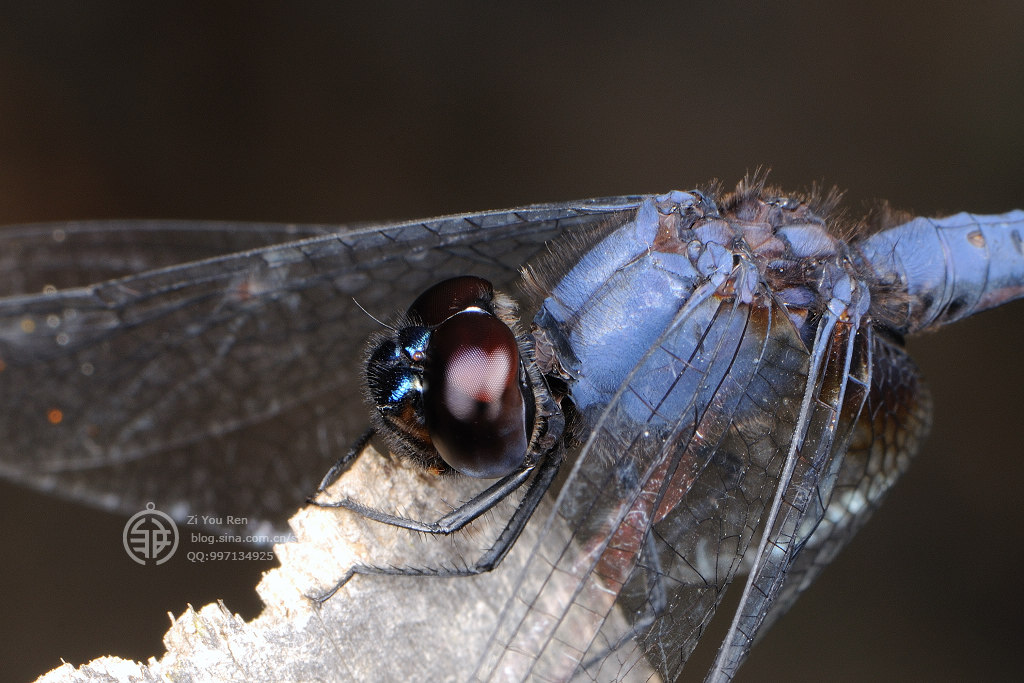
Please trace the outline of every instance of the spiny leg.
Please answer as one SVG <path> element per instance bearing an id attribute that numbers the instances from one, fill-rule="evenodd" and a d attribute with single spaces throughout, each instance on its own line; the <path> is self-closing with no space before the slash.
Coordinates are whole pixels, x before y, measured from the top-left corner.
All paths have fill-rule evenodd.
<path id="1" fill-rule="evenodd" d="M 529 478 L 531 471 L 536 473 L 525 494 L 492 546 L 470 566 L 440 568 L 382 567 L 370 565 L 358 565 L 353 567 L 330 589 L 322 595 L 310 598 L 319 608 L 356 574 L 373 575 L 430 576 L 446 577 L 475 575 L 491 571 L 502 561 L 517 540 L 556 476 L 563 461 L 563 453 L 560 449 L 547 455 L 540 464 L 508 476 L 433 524 L 427 524 L 390 515 L 347 501 L 348 504 L 330 504 L 312 503 L 320 507 L 344 507 L 375 520 L 416 531 L 431 533 L 451 533 L 461 528 L 484 512 L 490 509 Z M 455 520 L 449 531 L 439 531 L 446 519 L 448 524 Z M 366 515 L 366 511 L 373 511 L 377 516 Z"/>

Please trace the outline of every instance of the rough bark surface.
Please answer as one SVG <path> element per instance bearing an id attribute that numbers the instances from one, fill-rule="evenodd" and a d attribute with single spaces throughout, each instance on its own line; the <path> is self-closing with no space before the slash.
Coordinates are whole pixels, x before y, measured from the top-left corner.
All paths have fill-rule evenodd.
<path id="1" fill-rule="evenodd" d="M 469 680 L 551 508 L 543 504 L 510 554 L 496 570 L 484 575 L 465 577 L 428 577 L 356 575 L 319 608 L 308 596 L 324 595 L 352 566 L 369 563 L 379 566 L 407 566 L 412 556 L 420 567 L 467 562 L 488 546 L 510 511 L 510 502 L 453 537 L 433 537 L 383 525 L 343 510 L 303 507 L 290 521 L 298 542 L 274 546 L 282 566 L 266 573 L 256 589 L 266 606 L 260 615 L 248 623 L 219 603 L 188 610 L 174 620 L 164 639 L 166 654 L 143 663 L 102 656 L 78 668 L 66 664 L 37 679 L 43 683 L 111 681 L 220 680 L 332 681 Z M 466 499 L 466 479 L 440 478 L 369 450 L 330 491 L 332 496 L 345 495 L 419 519 L 432 519 L 449 510 L 446 502 Z"/>

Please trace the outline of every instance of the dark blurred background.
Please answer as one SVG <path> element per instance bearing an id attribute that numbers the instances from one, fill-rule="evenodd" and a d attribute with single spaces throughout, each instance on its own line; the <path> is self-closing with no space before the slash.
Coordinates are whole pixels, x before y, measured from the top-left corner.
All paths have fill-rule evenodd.
<path id="1" fill-rule="evenodd" d="M 543 10 L 468 3 L 366 3 L 364 10 L 327 2 L 280 8 L 243 2 L 190 5 L 51 2 L 0 8 L 0 224 L 87 218 L 163 217 L 330 223 L 416 217 L 602 195 L 690 188 L 715 176 L 730 186 L 748 171 L 767 165 L 774 183 L 798 190 L 817 180 L 843 187 L 853 213 L 875 197 L 926 214 L 958 211 L 999 212 L 1024 205 L 1024 4 L 976 2 L 969 11 L 922 2 L 787 3 L 785 13 L 728 1 L 700 5 L 603 3 L 562 4 Z M 936 427 L 915 465 L 863 533 L 753 652 L 740 680 L 997 680 L 1019 676 L 1024 526 L 1019 516 L 1024 454 L 1019 431 L 1024 400 L 1024 305 L 1019 303 L 910 344 L 936 394 Z M 1 484 L 0 509 L 3 519 L 0 650 L 4 679 L 29 679 L 67 660 L 77 664 L 106 653 L 142 659 L 161 654 L 167 615 L 220 598 L 249 618 L 260 608 L 252 587 L 269 564 L 134 566 L 119 545 L 124 520 Z"/>

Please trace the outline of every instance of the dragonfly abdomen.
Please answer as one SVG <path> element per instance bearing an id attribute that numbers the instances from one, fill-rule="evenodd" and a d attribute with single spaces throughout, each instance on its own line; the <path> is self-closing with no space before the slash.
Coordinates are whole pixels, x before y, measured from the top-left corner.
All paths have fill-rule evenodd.
<path id="1" fill-rule="evenodd" d="M 869 270 L 873 272 L 875 283 L 872 289 L 872 313 L 903 334 L 932 329 L 1024 296 L 1024 211 L 1018 210 L 996 215 L 980 215 L 961 213 L 938 219 L 918 218 L 871 236 L 858 245 Z"/>

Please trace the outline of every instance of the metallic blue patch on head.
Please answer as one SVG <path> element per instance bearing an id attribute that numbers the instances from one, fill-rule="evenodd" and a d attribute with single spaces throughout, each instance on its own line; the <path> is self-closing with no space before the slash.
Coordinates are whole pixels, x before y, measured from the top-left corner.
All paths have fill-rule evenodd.
<path id="1" fill-rule="evenodd" d="M 430 332 L 427 327 L 417 326 L 411 326 L 401 330 L 399 334 L 399 343 L 407 356 L 412 357 L 416 352 L 425 353 L 430 336 Z"/>
<path id="2" fill-rule="evenodd" d="M 400 403 L 407 399 L 410 394 L 417 391 L 415 379 L 412 372 L 406 371 L 401 373 L 396 373 L 390 392 L 389 399 L 389 403 Z"/>

